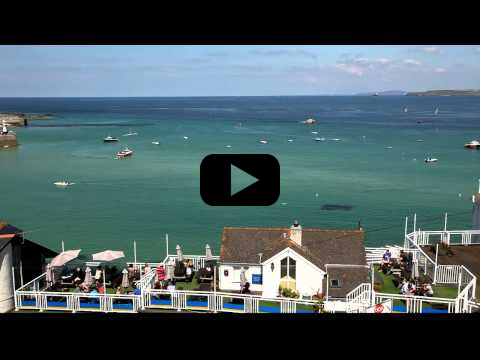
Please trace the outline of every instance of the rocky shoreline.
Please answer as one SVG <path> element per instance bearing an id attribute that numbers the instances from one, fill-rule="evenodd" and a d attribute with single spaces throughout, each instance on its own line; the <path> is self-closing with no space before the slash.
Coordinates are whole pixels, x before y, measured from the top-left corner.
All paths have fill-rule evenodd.
<path id="1" fill-rule="evenodd" d="M 23 127 L 28 126 L 28 122 L 31 120 L 44 120 L 53 118 L 55 116 L 52 114 L 30 114 L 28 115 L 24 113 L 14 112 L 0 112 L 0 126 L 5 122 L 8 127 Z M 8 134 L 0 135 L 0 149 L 4 149 L 18 146 L 17 139 L 17 134 L 9 130 Z"/>

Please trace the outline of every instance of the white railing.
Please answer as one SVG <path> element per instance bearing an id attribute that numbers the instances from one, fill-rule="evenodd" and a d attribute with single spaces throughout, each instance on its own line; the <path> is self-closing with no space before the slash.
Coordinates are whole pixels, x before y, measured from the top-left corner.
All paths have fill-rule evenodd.
<path id="1" fill-rule="evenodd" d="M 75 293 L 24 291 L 15 291 L 15 310 L 30 309 L 35 309 L 41 311 L 64 311 L 75 312 L 79 311 L 98 312 L 122 312 L 137 313 L 141 305 L 141 296 L 137 295 L 105 294 L 91 294 Z"/>
<path id="2" fill-rule="evenodd" d="M 193 264 L 193 269 L 194 271 L 198 271 L 200 269 L 205 267 L 205 261 L 207 260 L 206 256 L 202 255 L 183 255 L 183 258 L 186 259 L 192 260 Z M 164 259 L 163 263 L 166 264 L 173 259 L 175 260 L 178 258 L 177 255 L 169 255 Z M 217 260 L 217 261 L 221 258 L 218 256 L 213 256 L 212 255 L 211 260 Z"/>
<path id="3" fill-rule="evenodd" d="M 266 298 L 256 295 L 236 294 L 220 292 L 209 292 L 177 290 L 173 291 L 165 290 L 147 289 L 143 294 L 145 297 L 145 307 L 153 309 L 157 308 L 181 311 L 183 310 L 215 312 L 230 312 L 253 313 L 267 312 L 278 313 L 314 312 L 314 306 L 319 305 L 316 301 L 285 298 Z"/>
<path id="4" fill-rule="evenodd" d="M 357 312 L 365 312 L 366 308 L 372 306 L 372 289 L 370 283 L 362 283 L 346 295 L 346 310 L 348 313 Z"/>
<path id="5" fill-rule="evenodd" d="M 451 313 L 455 312 L 456 306 L 456 299 L 441 298 L 421 296 L 404 295 L 387 293 L 375 293 L 375 303 L 378 304 L 388 300 L 392 300 L 393 311 L 397 312 L 414 313 L 423 313 L 431 311 L 433 305 L 437 306 L 439 305 L 445 308 L 446 312 Z M 401 307 L 394 304 L 400 302 L 402 302 Z"/>
<path id="6" fill-rule="evenodd" d="M 27 283 L 20 287 L 18 290 L 25 290 L 38 291 L 45 290 L 47 286 L 46 279 L 46 273 L 41 274 L 41 275 Z"/>
<path id="7" fill-rule="evenodd" d="M 436 272 L 436 276 L 435 276 L 437 285 L 438 284 L 447 284 L 458 283 L 459 279 L 459 276 L 462 270 L 462 266 L 460 265 L 437 265 Z"/>
<path id="8" fill-rule="evenodd" d="M 435 243 L 439 241 L 448 245 L 461 245 L 480 244 L 480 230 L 449 230 L 445 231 L 416 231 L 408 235 L 413 236 L 417 244 L 421 246 L 428 245 Z"/>

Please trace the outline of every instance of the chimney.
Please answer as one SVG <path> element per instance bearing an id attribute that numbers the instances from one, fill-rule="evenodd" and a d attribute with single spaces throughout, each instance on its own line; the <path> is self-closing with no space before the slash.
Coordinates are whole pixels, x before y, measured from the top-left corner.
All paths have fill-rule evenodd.
<path id="1" fill-rule="evenodd" d="M 302 246 L 302 228 L 300 224 L 299 224 L 297 220 L 296 219 L 294 223 L 290 228 L 290 240 L 294 241 L 298 246 Z"/>

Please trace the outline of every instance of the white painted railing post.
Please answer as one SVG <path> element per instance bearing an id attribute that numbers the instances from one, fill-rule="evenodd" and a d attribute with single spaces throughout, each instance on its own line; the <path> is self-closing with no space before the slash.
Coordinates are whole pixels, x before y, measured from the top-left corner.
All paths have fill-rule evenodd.
<path id="1" fill-rule="evenodd" d="M 438 259 L 438 242 L 436 245 L 436 249 L 435 264 L 435 268 L 434 275 L 433 284 L 436 284 L 437 279 L 437 275 Z M 425 260 L 425 265 L 427 265 L 426 262 Z"/>

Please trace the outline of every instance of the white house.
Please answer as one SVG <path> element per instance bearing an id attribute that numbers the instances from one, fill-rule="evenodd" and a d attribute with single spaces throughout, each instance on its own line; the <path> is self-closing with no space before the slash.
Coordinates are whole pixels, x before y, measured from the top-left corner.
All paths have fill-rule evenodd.
<path id="1" fill-rule="evenodd" d="M 364 241 L 364 233 L 363 229 L 353 230 L 303 229 L 297 222 L 289 228 L 268 228 L 224 227 L 221 245 L 219 267 L 219 286 L 221 290 L 240 291 L 240 277 L 243 270 L 250 285 L 250 291 L 260 293 L 265 297 L 278 297 L 280 287 L 287 288 L 297 291 L 303 297 L 309 297 L 316 294 L 328 295 L 329 298 L 343 297 L 350 291 L 361 283 L 367 281 L 368 271 L 366 264 Z"/>

